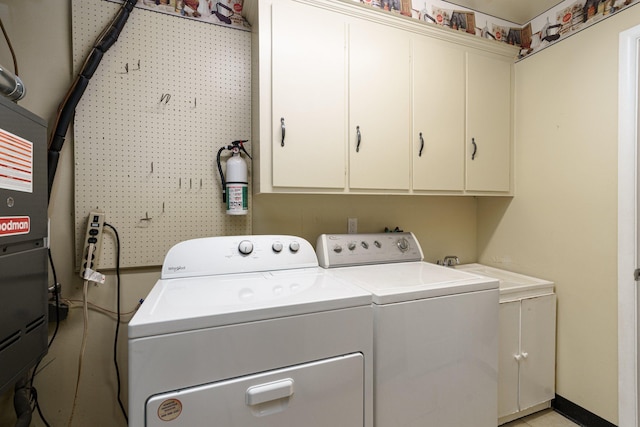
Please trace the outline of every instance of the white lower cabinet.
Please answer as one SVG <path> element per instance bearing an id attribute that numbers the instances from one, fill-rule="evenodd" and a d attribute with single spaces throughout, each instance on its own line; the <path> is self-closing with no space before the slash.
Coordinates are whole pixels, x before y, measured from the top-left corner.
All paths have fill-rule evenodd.
<path id="1" fill-rule="evenodd" d="M 471 273 L 498 279 L 500 283 L 498 377 L 498 424 L 500 425 L 549 407 L 555 396 L 556 315 L 556 296 L 553 282 L 480 264 L 467 264 L 455 267 Z"/>
<path id="2" fill-rule="evenodd" d="M 556 294 L 540 296 L 500 303 L 499 314 L 499 366 L 498 370 L 499 380 L 498 417 L 505 422 L 519 417 L 518 413 L 548 402 L 555 397 L 555 352 Z"/>

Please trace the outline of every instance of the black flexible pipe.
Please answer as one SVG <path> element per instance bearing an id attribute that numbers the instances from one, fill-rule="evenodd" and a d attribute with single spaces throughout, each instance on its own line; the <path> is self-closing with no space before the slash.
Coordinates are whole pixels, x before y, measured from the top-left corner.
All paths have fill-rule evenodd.
<path id="1" fill-rule="evenodd" d="M 126 0 L 106 30 L 102 32 L 96 41 L 81 70 L 72 84 L 59 109 L 53 132 L 50 137 L 48 148 L 48 197 L 50 198 L 60 152 L 64 143 L 67 130 L 75 112 L 78 103 L 85 91 L 89 81 L 96 70 L 104 54 L 117 40 L 128 19 L 130 13 L 138 0 Z"/>
<path id="2" fill-rule="evenodd" d="M 223 203 L 226 203 L 226 186 L 225 179 L 221 164 L 221 153 L 228 147 L 222 146 L 217 153 L 216 159 L 217 163 L 217 167 L 221 178 L 221 189 L 222 193 Z"/>

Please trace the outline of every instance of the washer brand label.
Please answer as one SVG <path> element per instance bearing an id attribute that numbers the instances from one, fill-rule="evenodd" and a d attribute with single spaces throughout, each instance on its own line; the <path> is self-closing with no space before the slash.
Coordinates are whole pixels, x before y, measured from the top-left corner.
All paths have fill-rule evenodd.
<path id="1" fill-rule="evenodd" d="M 178 272 L 182 270 L 184 270 L 187 268 L 184 266 L 169 266 L 168 269 L 169 271 L 174 272 Z"/>
<path id="2" fill-rule="evenodd" d="M 14 235 L 27 234 L 30 232 L 30 217 L 26 216 L 22 217 L 0 217 L 0 237 L 10 236 Z"/>
<path id="3" fill-rule="evenodd" d="M 167 399 L 161 403 L 158 409 L 158 418 L 164 421 L 170 421 L 174 420 L 179 417 L 182 411 L 182 403 L 177 399 Z"/>

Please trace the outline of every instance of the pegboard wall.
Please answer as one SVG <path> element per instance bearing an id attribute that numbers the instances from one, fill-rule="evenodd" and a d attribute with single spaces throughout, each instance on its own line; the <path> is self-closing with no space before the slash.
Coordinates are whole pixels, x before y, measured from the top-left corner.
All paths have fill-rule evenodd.
<path id="1" fill-rule="evenodd" d="M 206 236 L 251 234 L 251 213 L 245 216 L 226 216 L 215 158 L 218 149 L 234 140 L 250 138 L 251 61 L 249 32 L 135 8 L 118 40 L 104 56 L 76 110 L 74 126 L 76 263 L 79 268 L 88 213 L 95 210 L 105 211 L 106 222 L 117 228 L 121 243 L 121 267 L 157 266 L 162 264 L 167 251 L 179 241 Z M 103 0 L 72 0 L 74 71 L 78 72 L 100 33 L 114 17 L 121 5 Z M 105 229 L 98 269 L 110 269 L 116 266 L 116 243 L 114 235 Z M 246 150 L 251 151 L 250 141 Z"/>

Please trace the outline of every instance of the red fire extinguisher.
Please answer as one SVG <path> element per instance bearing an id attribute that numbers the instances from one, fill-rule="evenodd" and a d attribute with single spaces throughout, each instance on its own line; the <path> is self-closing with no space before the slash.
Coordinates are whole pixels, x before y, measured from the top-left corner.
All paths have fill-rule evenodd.
<path id="1" fill-rule="evenodd" d="M 243 145 L 248 140 L 236 140 L 229 145 L 221 147 L 217 154 L 217 164 L 221 179 L 223 203 L 226 203 L 226 213 L 230 215 L 246 215 L 248 211 L 248 169 L 247 164 L 242 155 L 243 152 L 250 160 L 251 157 Z M 232 152 L 232 156 L 226 160 L 226 179 L 221 166 L 221 154 L 226 149 Z"/>

